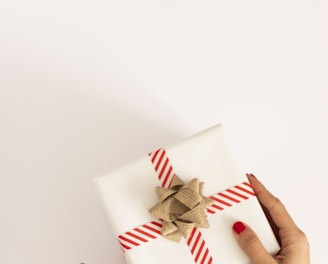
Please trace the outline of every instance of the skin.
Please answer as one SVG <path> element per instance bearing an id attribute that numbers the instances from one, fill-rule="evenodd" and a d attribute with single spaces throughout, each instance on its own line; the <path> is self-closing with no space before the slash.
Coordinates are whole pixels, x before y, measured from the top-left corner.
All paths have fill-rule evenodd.
<path id="1" fill-rule="evenodd" d="M 267 253 L 254 231 L 245 223 L 243 223 L 246 228 L 239 234 L 234 232 L 237 241 L 240 246 L 250 258 L 252 264 L 310 264 L 310 259 L 309 246 L 308 241 L 305 235 L 296 225 L 279 199 L 272 195 L 256 177 L 251 174 L 247 174 L 248 179 L 254 190 L 258 198 L 272 225 L 272 227 L 276 234 L 281 246 L 281 250 L 276 256 L 272 256 L 268 253 Z"/>

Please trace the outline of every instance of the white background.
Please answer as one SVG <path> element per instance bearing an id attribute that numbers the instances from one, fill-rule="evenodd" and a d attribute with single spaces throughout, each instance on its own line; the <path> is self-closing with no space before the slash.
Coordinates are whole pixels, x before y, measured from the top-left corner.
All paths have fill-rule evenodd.
<path id="1" fill-rule="evenodd" d="M 169 144 L 218 123 L 222 123 L 230 149 L 245 171 L 254 173 L 284 202 L 297 223 L 309 238 L 313 263 L 326 263 L 327 217 L 325 212 L 327 200 L 328 70 L 328 5 L 326 1 L 282 0 L 275 1 L 153 0 L 92 0 L 26 1 L 13 0 L 0 2 L 0 243 L 0 263 L 49 264 L 124 264 L 123 257 L 109 226 L 93 179 L 115 167 L 158 147 Z"/>

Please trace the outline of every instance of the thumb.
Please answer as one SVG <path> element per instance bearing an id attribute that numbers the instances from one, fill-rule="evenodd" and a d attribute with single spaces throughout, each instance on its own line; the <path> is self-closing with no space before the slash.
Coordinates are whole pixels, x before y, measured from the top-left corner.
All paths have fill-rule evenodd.
<path id="1" fill-rule="evenodd" d="M 233 226 L 233 230 L 237 241 L 240 246 L 248 256 L 250 259 L 252 264 L 271 264 L 276 263 L 272 257 L 269 253 L 267 253 L 262 244 L 255 233 L 250 227 L 245 224 L 241 222 L 235 222 Z"/>

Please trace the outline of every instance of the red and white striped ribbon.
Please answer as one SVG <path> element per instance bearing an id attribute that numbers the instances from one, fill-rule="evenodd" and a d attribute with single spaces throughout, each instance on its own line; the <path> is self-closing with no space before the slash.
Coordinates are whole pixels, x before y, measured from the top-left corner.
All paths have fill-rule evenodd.
<path id="1" fill-rule="evenodd" d="M 194 259 L 195 263 L 200 264 L 211 264 L 213 260 L 212 256 L 210 255 L 208 247 L 206 245 L 205 240 L 204 240 L 200 231 L 198 228 L 194 228 L 187 241 L 187 244 Z"/>
<path id="2" fill-rule="evenodd" d="M 153 164 L 159 180 L 163 188 L 170 188 L 173 179 L 175 175 L 173 168 L 166 153 L 165 149 L 161 148 L 153 152 L 149 153 L 149 157 L 150 157 Z M 192 232 L 187 241 L 189 248 L 194 259 L 196 264 L 209 264 L 212 262 L 212 258 L 200 231 L 198 228 L 194 228 Z"/>
<path id="3" fill-rule="evenodd" d="M 251 186 L 247 181 L 230 188 L 209 197 L 215 202 L 207 208 L 207 215 L 212 215 L 234 205 L 239 203 L 244 200 L 246 200 L 255 195 L 255 194 Z M 124 252 L 126 251 L 157 238 L 161 236 L 162 220 L 156 220 L 133 229 L 118 236 L 118 240 Z M 175 175 L 173 171 L 173 168 L 166 154 L 165 149 L 160 149 L 148 154 L 150 158 L 162 187 L 169 188 Z M 187 240 L 187 244 L 196 264 L 212 264 L 213 259 L 199 229 L 195 227 Z"/>
<path id="4" fill-rule="evenodd" d="M 148 242 L 161 236 L 162 222 L 161 220 L 156 220 L 133 229 L 123 234 L 118 236 L 118 240 L 121 246 L 124 251 L 129 250 L 136 246 L 138 246 L 144 243 Z"/>
<path id="5" fill-rule="evenodd" d="M 151 159 L 152 164 L 153 163 L 155 171 L 156 171 L 157 175 L 162 187 L 165 188 L 169 188 L 175 175 L 172 165 L 171 165 L 168 157 L 167 157 L 165 149 L 162 148 L 148 154 Z"/>
<path id="6" fill-rule="evenodd" d="M 255 194 L 251 186 L 248 182 L 244 182 L 242 183 L 226 190 L 222 192 L 220 192 L 209 197 L 214 203 L 210 206 L 207 209 L 207 213 L 208 215 L 212 215 L 227 208 L 239 203 L 244 200 L 246 200 L 253 196 L 255 196 Z"/>

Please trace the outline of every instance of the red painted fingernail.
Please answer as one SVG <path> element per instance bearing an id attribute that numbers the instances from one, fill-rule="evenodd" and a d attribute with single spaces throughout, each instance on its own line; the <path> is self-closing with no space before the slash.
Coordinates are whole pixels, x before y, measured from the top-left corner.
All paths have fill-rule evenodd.
<path id="1" fill-rule="evenodd" d="M 235 222 L 233 226 L 233 229 L 235 233 L 239 234 L 243 232 L 246 228 L 246 227 L 242 222 L 238 221 L 239 222 Z"/>

